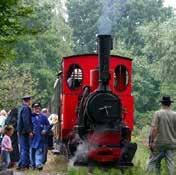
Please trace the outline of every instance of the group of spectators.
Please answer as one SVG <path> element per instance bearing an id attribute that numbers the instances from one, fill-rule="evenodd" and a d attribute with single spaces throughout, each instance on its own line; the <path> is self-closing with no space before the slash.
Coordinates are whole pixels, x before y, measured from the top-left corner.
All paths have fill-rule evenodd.
<path id="1" fill-rule="evenodd" d="M 32 109 L 30 108 L 31 102 L 31 96 L 24 96 L 22 105 L 18 108 L 13 109 L 7 114 L 5 110 L 0 111 L 0 126 L 1 160 L 1 168 L 6 169 L 11 166 L 17 163 L 17 170 L 24 170 L 29 168 L 41 170 L 43 169 L 43 165 L 47 162 L 47 157 L 48 145 L 52 146 L 53 142 L 49 137 L 53 124 L 57 123 L 58 119 L 57 115 L 54 115 L 54 117 L 48 118 L 48 112 L 46 108 L 41 111 L 41 105 L 38 101 L 32 104 Z M 156 174 L 160 175 L 161 161 L 164 157 L 166 160 L 169 172 L 169 175 L 175 175 L 176 136 L 176 112 L 172 111 L 170 107 L 173 102 L 169 96 L 163 96 L 162 100 L 160 101 L 162 108 L 155 112 L 152 122 L 151 126 L 151 130 L 149 140 L 149 147 L 151 151 L 151 156 L 150 156 L 147 168 L 148 172 L 156 171 Z M 48 141 L 50 140 L 50 144 Z"/>
<path id="2" fill-rule="evenodd" d="M 29 168 L 41 170 L 43 169 L 43 167 L 47 160 L 48 144 L 51 148 L 53 146 L 53 142 L 51 138 L 52 128 L 53 125 L 49 122 L 48 116 L 48 111 L 45 107 L 42 111 L 41 104 L 38 102 L 34 102 L 31 109 L 31 96 L 25 96 L 21 99 L 23 101 L 21 106 L 13 109 L 7 114 L 5 110 L 0 111 L 0 128 L 1 162 L 1 169 L 6 169 L 15 165 L 17 165 L 17 170 L 24 170 Z"/>

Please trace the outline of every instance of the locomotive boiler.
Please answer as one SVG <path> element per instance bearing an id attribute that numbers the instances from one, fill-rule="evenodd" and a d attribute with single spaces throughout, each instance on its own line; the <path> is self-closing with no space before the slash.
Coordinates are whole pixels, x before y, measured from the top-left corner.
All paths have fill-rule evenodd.
<path id="1" fill-rule="evenodd" d="M 82 145 L 86 145 L 86 149 L 80 153 L 84 155 L 84 161 L 89 162 L 93 162 L 102 164 L 106 164 L 115 162 L 120 166 L 131 166 L 133 157 L 137 148 L 136 144 L 131 142 L 131 133 L 133 129 L 133 122 L 134 100 L 131 94 L 132 88 L 132 60 L 121 56 L 110 55 L 110 52 L 113 46 L 111 35 L 100 35 L 97 37 L 98 45 L 98 54 L 94 54 L 76 55 L 63 58 L 61 66 L 62 73 L 60 73 L 55 88 L 57 91 L 56 97 L 57 101 L 57 107 L 60 118 L 60 125 L 58 131 L 59 138 L 65 146 L 67 154 L 73 156 L 77 154 L 77 148 Z M 79 154 L 77 161 L 81 161 Z"/>

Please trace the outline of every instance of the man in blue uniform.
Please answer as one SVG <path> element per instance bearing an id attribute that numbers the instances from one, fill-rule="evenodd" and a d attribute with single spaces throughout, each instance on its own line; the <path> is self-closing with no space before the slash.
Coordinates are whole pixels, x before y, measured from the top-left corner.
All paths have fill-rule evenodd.
<path id="1" fill-rule="evenodd" d="M 30 140 L 33 136 L 32 130 L 32 115 L 30 107 L 31 101 L 31 97 L 29 96 L 24 96 L 22 105 L 19 109 L 18 113 L 17 130 L 19 136 L 20 152 L 20 158 L 17 169 L 24 170 L 25 168 L 29 168 L 30 162 L 29 154 Z"/>
<path id="2" fill-rule="evenodd" d="M 47 133 L 50 128 L 50 125 L 48 120 L 46 116 L 42 113 L 41 112 L 41 107 L 40 103 L 33 103 L 32 107 L 33 109 L 32 119 L 33 129 L 33 133 L 34 135 L 32 139 L 31 140 L 31 148 L 30 152 L 31 164 L 32 168 L 35 168 L 39 170 L 42 170 L 43 166 L 43 160 L 45 155 L 44 154 L 44 147 L 47 141 Z"/>

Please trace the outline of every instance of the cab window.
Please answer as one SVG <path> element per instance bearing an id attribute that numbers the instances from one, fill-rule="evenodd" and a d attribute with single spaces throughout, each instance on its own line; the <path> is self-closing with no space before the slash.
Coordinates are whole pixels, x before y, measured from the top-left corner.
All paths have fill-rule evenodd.
<path id="1" fill-rule="evenodd" d="M 119 91 L 123 91 L 127 88 L 129 81 L 129 74 L 127 69 L 126 66 L 122 65 L 118 65 L 115 69 L 114 76 L 114 87 Z"/>
<path id="2" fill-rule="evenodd" d="M 83 77 L 83 72 L 80 66 L 76 64 L 74 64 L 70 66 L 67 76 L 67 84 L 69 88 L 73 90 L 78 88 L 82 85 Z"/>

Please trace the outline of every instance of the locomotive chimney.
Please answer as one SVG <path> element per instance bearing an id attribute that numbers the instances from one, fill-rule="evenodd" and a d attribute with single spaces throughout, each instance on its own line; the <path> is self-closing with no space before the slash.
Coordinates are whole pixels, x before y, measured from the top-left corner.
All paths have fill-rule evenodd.
<path id="1" fill-rule="evenodd" d="M 112 39 L 111 35 L 98 35 L 98 51 L 99 67 L 99 86 L 98 90 L 102 91 L 102 90 L 104 91 L 109 90 L 109 83 L 110 77 L 109 68 L 109 64 L 110 50 L 112 50 Z"/>

